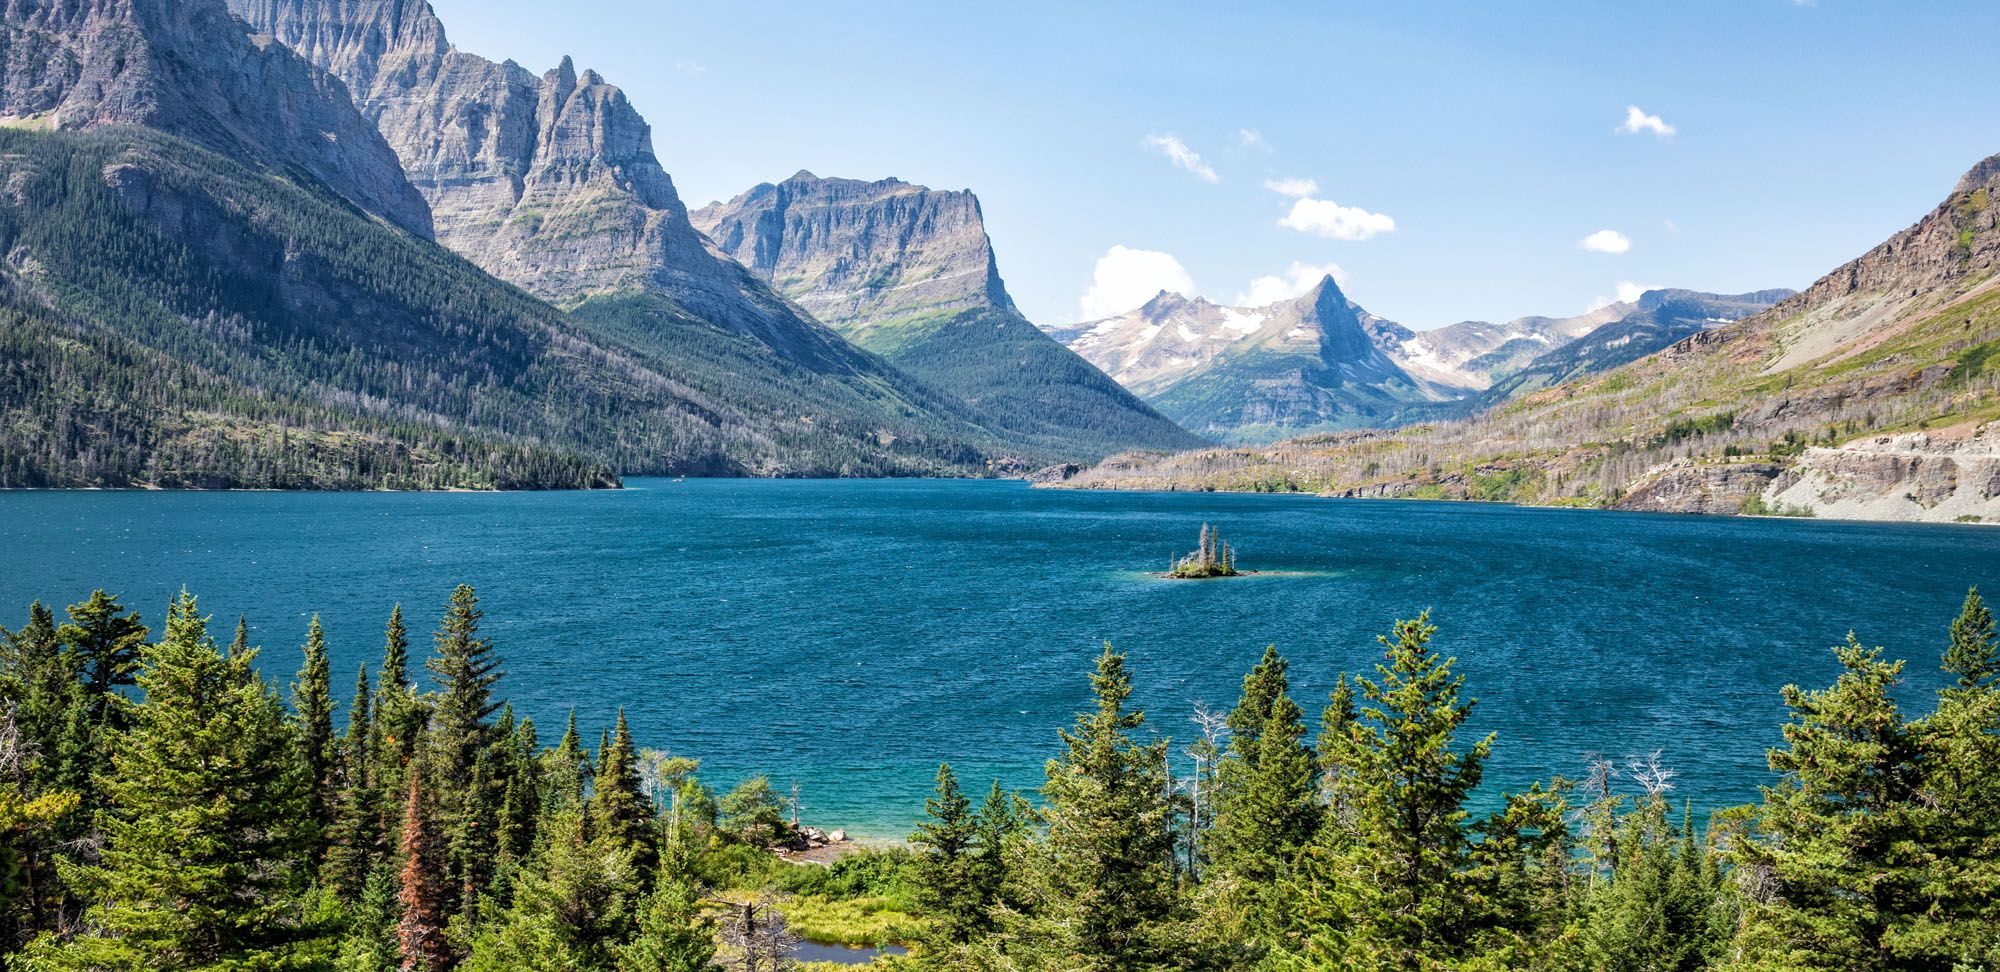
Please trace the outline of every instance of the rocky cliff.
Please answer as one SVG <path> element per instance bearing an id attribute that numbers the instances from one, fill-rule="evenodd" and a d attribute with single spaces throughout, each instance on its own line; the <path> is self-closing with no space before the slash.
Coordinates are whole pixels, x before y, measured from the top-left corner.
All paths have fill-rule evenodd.
<path id="1" fill-rule="evenodd" d="M 725 251 L 824 322 L 867 345 L 867 333 L 901 319 L 973 309 L 1015 310 L 1000 277 L 978 199 L 968 190 L 942 192 L 892 178 L 873 182 L 815 176 L 803 171 L 780 183 L 759 185 L 725 203 L 713 203 L 691 214 L 692 223 Z"/>
<path id="2" fill-rule="evenodd" d="M 398 159 L 374 128 L 356 112 L 340 82 L 282 47 L 252 36 L 219 0 L 38 0 L 0 5 L 0 125 L 71 131 L 113 124 L 142 125 L 176 135 L 279 174 L 315 179 L 355 204 L 422 236 L 431 234 L 431 220 L 423 198 L 404 180 Z"/>
<path id="3" fill-rule="evenodd" d="M 247 22 L 340 77 L 399 157 L 410 181 L 431 204 L 438 240 L 493 274 L 561 305 L 573 306 L 594 297 L 634 292 L 658 295 L 692 317 L 754 337 L 787 358 L 821 371 L 880 371 L 742 267 L 713 249 L 689 223 L 687 211 L 653 150 L 651 129 L 620 90 L 592 71 L 578 71 L 570 59 L 538 76 L 511 62 L 498 63 L 454 49 L 429 4 L 418 0 L 230 0 Z"/>

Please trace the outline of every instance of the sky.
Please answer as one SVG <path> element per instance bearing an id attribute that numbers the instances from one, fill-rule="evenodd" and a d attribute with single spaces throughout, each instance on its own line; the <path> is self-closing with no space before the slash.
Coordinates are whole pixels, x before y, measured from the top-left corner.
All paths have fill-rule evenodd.
<path id="1" fill-rule="evenodd" d="M 1265 302 L 1300 292 L 1329 272 L 1368 310 L 1421 330 L 1461 320 L 1570 315 L 1653 286 L 1728 292 L 1804 286 L 1929 212 L 1973 163 L 2000 150 L 2000 63 L 1989 47 L 1997 13 L 1990 0 L 1632 0 L 1561 3 L 1421 2 L 896 2 L 431 0 L 459 49 L 545 71 L 567 53 L 621 87 L 651 124 L 655 150 L 691 208 L 800 171 L 976 191 L 1007 287 L 1029 318 L 1050 325 L 1121 313 L 1164 287 L 1227 303 Z"/>

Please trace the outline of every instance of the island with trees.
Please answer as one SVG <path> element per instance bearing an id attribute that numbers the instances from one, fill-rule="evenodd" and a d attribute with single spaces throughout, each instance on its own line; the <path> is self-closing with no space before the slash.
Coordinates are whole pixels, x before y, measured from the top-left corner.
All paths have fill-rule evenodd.
<path id="1" fill-rule="evenodd" d="M 1235 567 L 1235 550 L 1211 525 L 1204 523 L 1201 530 L 1198 549 L 1175 561 L 1165 576 L 1170 579 L 1185 580 L 1198 580 L 1241 576 L 1242 572 Z"/>

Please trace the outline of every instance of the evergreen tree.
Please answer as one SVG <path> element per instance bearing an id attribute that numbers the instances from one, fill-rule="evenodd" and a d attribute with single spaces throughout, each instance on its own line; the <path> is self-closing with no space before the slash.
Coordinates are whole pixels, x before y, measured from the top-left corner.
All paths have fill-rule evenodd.
<path id="1" fill-rule="evenodd" d="M 1954 620 L 1950 629 L 1950 644 L 1945 654 L 1943 663 L 1945 670 L 1958 676 L 1958 688 L 1970 690 L 1988 687 L 2000 679 L 2000 650 L 1996 650 L 1996 639 L 1994 618 L 1975 587 L 1969 590 L 1959 617 Z"/>
<path id="2" fill-rule="evenodd" d="M 973 891 L 980 904 L 979 913 L 990 918 L 1000 908 L 1011 908 L 1014 903 L 1008 891 L 1013 882 L 1010 875 L 1010 847 L 1030 831 L 1033 811 L 1020 797 L 1004 790 L 996 778 L 977 815 L 975 838 L 977 853 L 971 861 L 970 876 Z"/>
<path id="3" fill-rule="evenodd" d="M 652 816 L 653 804 L 642 792 L 636 752 L 624 712 L 620 709 L 611 741 L 601 755 L 589 803 L 589 821 L 593 835 L 609 840 L 629 853 L 639 868 L 649 869 L 657 859 Z"/>
<path id="4" fill-rule="evenodd" d="M 495 917 L 475 941 L 464 967 L 470 972 L 588 972 L 613 969 L 621 945 L 630 939 L 636 926 L 636 912 L 642 885 L 629 845 L 609 835 L 590 836 L 581 816 L 567 811 L 550 820 L 547 840 L 516 881 L 511 907 Z"/>
<path id="5" fill-rule="evenodd" d="M 745 780 L 723 797 L 720 803 L 720 826 L 740 841 L 757 846 L 777 845 L 789 835 L 791 829 L 783 814 L 781 804 L 767 777 L 759 775 Z"/>
<path id="6" fill-rule="evenodd" d="M 338 759 L 332 724 L 333 701 L 330 688 L 330 666 L 322 627 L 318 615 L 314 615 L 309 624 L 307 639 L 303 648 L 304 661 L 292 690 L 299 746 L 299 762 L 305 775 L 309 818 L 322 836 L 331 825 L 335 793 L 335 771 Z"/>
<path id="7" fill-rule="evenodd" d="M 321 877 L 346 902 L 358 901 L 381 856 L 381 831 L 382 809 L 377 806 L 375 771 L 376 758 L 372 748 L 375 737 L 372 702 L 366 665 L 360 668 L 340 750 L 340 768 L 326 857 Z"/>
<path id="8" fill-rule="evenodd" d="M 1492 742 L 1490 735 L 1463 752 L 1454 748 L 1455 736 L 1471 713 L 1473 702 L 1459 700 L 1463 679 L 1452 672 L 1453 661 L 1435 656 L 1428 643 L 1435 632 L 1426 615 L 1394 625 L 1393 638 L 1383 637 L 1386 665 L 1376 666 L 1381 680 L 1357 679 L 1365 704 L 1344 751 L 1346 797 L 1352 801 L 1352 832 L 1330 836 L 1314 847 L 1292 889 L 1297 896 L 1296 939 L 1285 947 L 1291 961 L 1312 968 L 1411 969 L 1472 951 L 1475 928 L 1470 923 L 1472 843 L 1465 827 L 1465 802 L 1479 782 Z"/>
<path id="9" fill-rule="evenodd" d="M 629 942 L 616 950 L 616 972 L 712 972 L 718 968 L 714 962 L 717 949 L 715 924 L 704 912 L 694 888 L 684 881 L 664 879 L 644 901 L 638 916 L 636 933 Z"/>
<path id="10" fill-rule="evenodd" d="M 383 827 L 385 831 L 394 830 L 397 809 L 404 803 L 407 768 L 418 751 L 428 714 L 408 675 L 409 643 L 400 604 L 393 608 L 385 629 L 384 657 L 377 677 L 375 697 L 375 776 L 378 787 L 378 801 L 384 810 Z"/>
<path id="11" fill-rule="evenodd" d="M 74 659 L 92 701 L 93 725 L 123 728 L 115 720 L 127 710 L 112 705 L 111 695 L 120 689 L 134 685 L 148 631 L 137 613 L 126 613 L 115 597 L 95 589 L 87 601 L 66 609 L 70 620 L 58 630 L 59 639 Z"/>
<path id="12" fill-rule="evenodd" d="M 435 638 L 435 653 L 427 666 L 440 687 L 431 711 L 430 738 L 427 751 L 438 796 L 437 821 L 446 846 L 447 872 L 461 899 L 453 914 L 470 914 L 478 898 L 495 876 L 498 816 L 505 783 L 496 775 L 493 716 L 500 706 L 491 693 L 500 675 L 491 643 L 478 634 L 482 615 L 473 588 L 462 584 L 454 590 Z"/>
<path id="13" fill-rule="evenodd" d="M 1898 930 L 1889 947 L 1898 955 L 1948 957 L 1962 968 L 2000 968 L 2000 680 L 1993 677 L 1993 620 L 1974 590 L 1953 626 L 1943 665 L 1958 681 L 1939 693 L 1936 711 L 1913 725 L 1923 757 L 1924 781 L 1911 815 L 1915 823 L 1915 840 L 1926 851 L 1920 863 L 1923 901 L 1906 926 Z"/>
<path id="14" fill-rule="evenodd" d="M 1016 933 L 1023 942 L 1023 961 L 1084 972 L 1139 972 L 1180 966 L 1189 957 L 1183 901 L 1177 888 L 1171 806 L 1166 785 L 1166 743 L 1142 744 L 1131 737 L 1144 723 L 1143 713 L 1126 709 L 1132 688 L 1123 657 L 1106 646 L 1091 681 L 1096 703 L 1092 710 L 1080 714 L 1074 728 L 1061 734 L 1066 752 L 1047 766 L 1042 815 L 1047 827 L 1026 891 L 1029 914 Z"/>
<path id="15" fill-rule="evenodd" d="M 525 859 L 534 845 L 538 820 L 543 814 L 543 798 L 547 785 L 543 775 L 543 756 L 534 723 L 524 719 L 516 725 L 510 708 L 505 711 L 502 723 L 508 727 L 503 743 L 508 762 L 496 843 L 501 857 L 503 873 L 515 864 Z"/>
<path id="16" fill-rule="evenodd" d="M 970 942 L 989 922 L 979 891 L 974 858 L 979 822 L 948 763 L 939 765 L 935 794 L 926 800 L 927 819 L 919 824 L 910 841 L 924 850 L 917 859 L 916 871 L 922 906 L 934 920 L 937 934 L 946 942 L 960 944 Z"/>
<path id="17" fill-rule="evenodd" d="M 1758 829 L 1761 839 L 1744 843 L 1738 853 L 1752 874 L 1768 876 L 1769 890 L 1751 904 L 1736 943 L 1737 952 L 1753 965 L 1809 969 L 1910 969 L 1939 967 L 1897 955 L 1894 946 L 1921 901 L 1920 849 L 1912 843 L 1912 806 L 1922 784 L 1918 736 L 1903 719 L 1891 694 L 1904 665 L 1883 660 L 1881 649 L 1865 649 L 1851 637 L 1835 651 L 1844 671 L 1832 687 L 1818 692 L 1787 685 L 1782 695 L 1792 717 L 1783 730 L 1786 747 L 1770 751 L 1770 767 L 1784 775 L 1777 785 L 1766 788 Z"/>
<path id="18" fill-rule="evenodd" d="M 100 863 L 79 869 L 79 879 L 98 901 L 87 915 L 88 931 L 67 943 L 48 942 L 39 958 L 52 968 L 286 968 L 323 959 L 322 934 L 305 923 L 300 895 L 305 883 L 304 793 L 290 767 L 296 744 L 281 702 L 254 672 L 254 651 L 226 658 L 210 638 L 194 597 L 184 592 L 172 604 L 165 639 L 143 652 L 144 671 L 136 680 L 145 693 L 144 704 L 113 700 L 129 730 L 117 736 L 106 789 L 109 805 L 101 818 L 105 841 Z"/>
<path id="19" fill-rule="evenodd" d="M 591 770 L 589 757 L 581 745 L 575 713 L 572 709 L 569 714 L 566 729 L 556 748 L 545 756 L 543 773 L 546 783 L 543 801 L 548 810 L 580 809 L 584 806 Z"/>
<path id="20" fill-rule="evenodd" d="M 1266 913 L 1277 905 L 1277 896 L 1262 894 L 1318 832 L 1324 812 L 1315 799 L 1319 788 L 1313 751 L 1306 747 L 1302 710 L 1288 695 L 1287 662 L 1269 647 L 1261 661 L 1245 679 L 1242 700 L 1228 718 L 1233 730 L 1229 755 L 1221 762 L 1213 844 L 1217 878 L 1235 881 L 1246 899 L 1264 898 L 1250 907 Z M 1276 919 L 1265 913 L 1256 919 L 1269 932 Z"/>
<path id="21" fill-rule="evenodd" d="M 458 960 L 447 939 L 448 905 L 451 899 L 435 829 L 419 771 L 413 769 L 409 774 L 401 828 L 400 867 L 397 898 L 401 913 L 396 930 L 402 972 L 451 972 Z"/>
<path id="22" fill-rule="evenodd" d="M 226 652 L 230 656 L 239 655 L 249 650 L 247 615 L 240 614 L 232 638 Z"/>

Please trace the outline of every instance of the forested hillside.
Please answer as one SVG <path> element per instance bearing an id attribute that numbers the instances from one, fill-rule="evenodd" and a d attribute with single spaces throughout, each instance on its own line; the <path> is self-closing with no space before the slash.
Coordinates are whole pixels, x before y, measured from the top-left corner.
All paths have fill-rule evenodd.
<path id="1" fill-rule="evenodd" d="M 740 335 L 677 317 L 669 334 L 703 353 L 673 354 L 670 342 L 654 340 L 646 353 L 569 318 L 430 243 L 384 225 L 311 184 L 286 181 L 159 132 L 122 126 L 78 134 L 0 130 L 0 246 L 5 248 L 6 340 L 22 352 L 7 361 L 0 393 L 0 486 L 52 486 L 569 487 L 610 484 L 614 472 L 791 475 L 925 474 L 985 471 L 986 456 L 965 439 L 984 434 L 937 403 L 862 394 L 774 362 Z"/>
<path id="2" fill-rule="evenodd" d="M 757 776 L 718 796 L 692 759 L 643 748 L 608 699 L 584 716 L 603 732 L 590 748 L 574 714 L 553 747 L 500 696 L 504 646 L 489 638 L 475 593 L 461 585 L 439 620 L 424 687 L 400 606 L 389 612 L 380 667 L 355 672 L 352 695 L 338 699 L 324 631 L 312 618 L 289 693 L 263 673 L 292 663 L 248 644 L 243 621 L 226 648 L 185 591 L 157 633 L 101 590 L 58 616 L 36 603 L 17 631 L 0 631 L 0 945 L 10 969 L 230 969 L 629 972 L 780 972 L 799 938 L 910 947 L 878 964 L 901 969 L 1138 972 L 1173 970 L 1535 970 L 1541 972 L 1636 970 L 1984 970 L 2000 958 L 2000 659 L 1992 616 L 1975 591 L 1939 642 L 1949 683 L 1921 715 L 1900 708 L 1902 665 L 1848 637 L 1833 686 L 1783 691 L 1784 722 L 1761 803 L 1698 816 L 1674 799 L 1678 769 L 1644 753 L 1623 762 L 1578 755 L 1581 773 L 1505 795 L 1481 787 L 1496 740 L 1466 735 L 1475 700 L 1425 617 L 1393 625 L 1374 673 L 1295 687 L 1282 654 L 1266 649 L 1228 713 L 1199 714 L 1192 739 L 1172 740 L 1134 704 L 1126 658 L 1107 647 L 1090 678 L 1092 702 L 1056 739 L 1040 792 L 1023 797 L 994 784 L 976 806 L 947 763 L 908 849 L 875 849 L 825 865 L 785 863 L 769 851 L 801 840 L 769 781 Z M 1316 730 L 1304 708 L 1325 690 Z"/>

